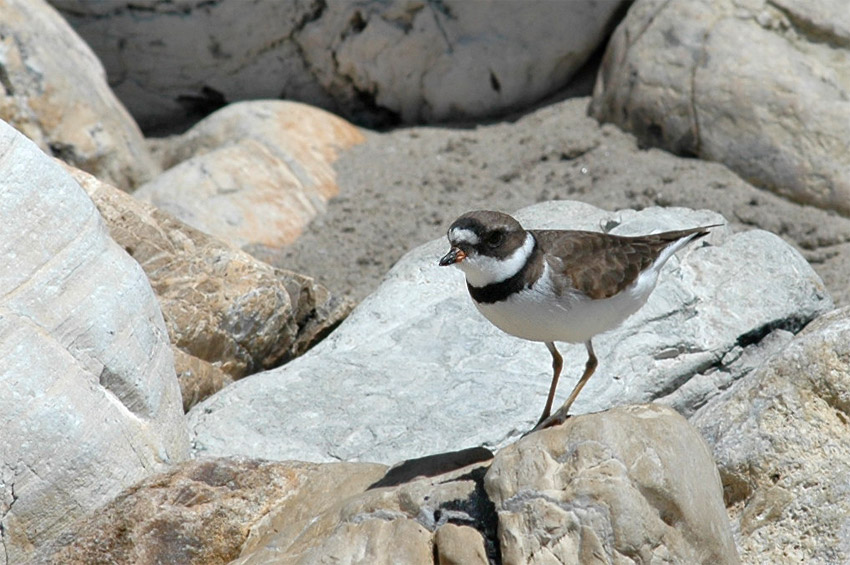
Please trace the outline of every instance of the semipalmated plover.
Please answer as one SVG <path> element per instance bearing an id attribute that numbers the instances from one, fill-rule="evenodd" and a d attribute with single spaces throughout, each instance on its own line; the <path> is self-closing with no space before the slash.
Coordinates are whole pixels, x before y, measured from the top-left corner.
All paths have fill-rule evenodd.
<path id="1" fill-rule="evenodd" d="M 553 376 L 543 413 L 534 430 L 565 421 L 570 407 L 598 365 L 591 342 L 593 336 L 614 328 L 644 305 L 655 286 L 661 269 L 670 257 L 689 243 L 708 234 L 708 229 L 720 224 L 633 237 L 586 231 L 558 230 L 526 230 L 510 215 L 493 211 L 472 211 L 461 216 L 450 226 L 447 236 L 452 249 L 438 261 L 441 266 L 456 265 L 464 272 L 468 290 L 478 310 L 495 326 L 507 333 L 524 339 L 544 342 L 553 357 Z M 549 416 L 563 362 L 554 341 L 585 344 L 588 355 L 585 371 L 561 408 Z"/>

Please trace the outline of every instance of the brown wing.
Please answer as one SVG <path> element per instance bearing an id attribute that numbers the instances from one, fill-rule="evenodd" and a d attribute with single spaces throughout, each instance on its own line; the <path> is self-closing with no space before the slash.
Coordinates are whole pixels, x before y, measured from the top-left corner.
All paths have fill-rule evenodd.
<path id="1" fill-rule="evenodd" d="M 594 299 L 601 299 L 611 297 L 634 282 L 642 271 L 651 266 L 665 248 L 682 238 L 692 234 L 697 234 L 694 239 L 707 235 L 709 226 L 634 237 L 619 236 L 595 232 L 554 230 L 531 230 L 543 251 L 560 258 L 560 265 L 555 265 L 556 261 L 550 261 L 550 266 L 557 268 L 570 279 L 573 287 Z"/>

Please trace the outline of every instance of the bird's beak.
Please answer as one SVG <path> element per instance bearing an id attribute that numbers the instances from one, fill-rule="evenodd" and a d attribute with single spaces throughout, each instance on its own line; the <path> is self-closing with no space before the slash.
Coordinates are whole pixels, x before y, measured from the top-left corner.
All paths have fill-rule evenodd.
<path id="1" fill-rule="evenodd" d="M 462 261 L 466 258 L 466 254 L 460 249 L 456 247 L 452 247 L 449 252 L 440 259 L 439 264 L 441 266 L 446 266 L 458 263 Z"/>

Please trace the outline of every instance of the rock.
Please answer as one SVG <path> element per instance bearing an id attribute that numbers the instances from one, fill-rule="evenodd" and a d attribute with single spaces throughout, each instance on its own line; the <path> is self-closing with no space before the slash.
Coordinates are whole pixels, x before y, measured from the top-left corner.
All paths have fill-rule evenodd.
<path id="1" fill-rule="evenodd" d="M 105 79 L 103 67 L 87 45 L 78 37 L 67 23 L 44 0 L 6 0 L 0 6 L 0 64 L 3 87 L 0 91 L 0 117 L 34 141 L 41 149 L 124 189 L 129 190 L 151 178 L 158 170 L 146 147 L 140 130 L 110 89 Z"/>
<path id="2" fill-rule="evenodd" d="M 186 462 L 126 490 L 103 508 L 79 521 L 71 531 L 40 551 L 35 562 L 86 565 L 92 563 L 132 563 L 137 565 L 167 563 L 196 564 L 226 564 L 238 558 L 243 546 L 253 547 L 256 534 L 267 530 L 269 520 L 285 511 L 291 525 L 307 526 L 300 518 L 305 512 L 318 512 L 353 494 L 362 492 L 383 470 L 382 466 L 362 464 L 340 464 L 320 465 L 292 462 L 274 462 L 233 459 L 217 459 Z"/>
<path id="3" fill-rule="evenodd" d="M 843 563 L 850 561 L 850 547 L 847 543 L 847 517 L 850 513 L 850 502 L 846 495 L 850 465 L 850 439 L 847 434 L 850 405 L 850 309 L 845 308 L 828 313 L 812 322 L 779 353 L 695 414 L 692 421 L 713 448 L 722 481 L 737 543 L 744 561 L 750 563 Z"/>
<path id="4" fill-rule="evenodd" d="M 439 4 L 405 1 L 331 4 L 323 14 L 305 26 L 299 38 L 305 57 L 319 82 L 337 100 L 344 113 L 363 112 L 369 117 L 396 120 L 406 123 L 474 119 L 525 108 L 563 87 L 603 40 L 623 1 L 614 0 L 563 3 L 543 1 L 526 2 L 520 10 L 508 3 L 481 3 L 448 0 Z M 374 107 L 370 113 L 364 112 L 363 98 Z"/>
<path id="5" fill-rule="evenodd" d="M 480 533 L 472 527 L 447 523 L 437 530 L 434 537 L 434 542 L 437 548 L 436 565 L 488 565 L 488 561 L 484 541 Z"/>
<path id="6" fill-rule="evenodd" d="M 564 426 L 535 433 L 499 452 L 485 477 L 484 486 L 498 512 L 501 553 L 505 565 L 549 563 L 578 564 L 631 562 L 640 563 L 699 563 L 730 564 L 739 563 L 722 497 L 720 480 L 708 446 L 688 422 L 672 410 L 658 405 L 619 407 L 602 413 L 573 417 Z"/>
<path id="7" fill-rule="evenodd" d="M 7 124 L 0 122 L 0 295 L 0 527 L 0 565 L 27 562 L 34 549 L 62 532 L 74 519 L 112 499 L 123 488 L 188 456 L 187 432 L 165 324 L 147 278 L 137 264 L 111 240 L 91 200 L 60 166 Z"/>
<path id="8" fill-rule="evenodd" d="M 437 260 L 448 248 L 444 238 L 414 249 L 395 266 L 378 291 L 363 301 L 338 329 L 311 351 L 283 367 L 243 379 L 196 406 L 188 415 L 195 454 L 240 455 L 276 459 L 391 461 L 470 446 L 499 447 L 531 428 L 542 410 L 551 378 L 550 357 L 543 344 L 523 341 L 500 332 L 476 312 L 458 270 L 437 267 Z M 795 331 L 833 305 L 819 278 L 800 255 L 776 236 L 759 230 L 730 235 L 723 228 L 713 230 L 706 245 L 694 245 L 669 262 L 646 306 L 618 329 L 593 340 L 600 365 L 575 405 L 575 413 L 603 410 L 612 406 L 660 398 L 686 412 L 696 409 L 754 366 L 747 351 L 774 343 L 768 337 L 776 327 Z M 717 214 L 680 209 L 608 212 L 576 202 L 547 202 L 521 211 L 517 216 L 529 227 L 611 228 L 615 233 L 630 234 L 723 222 Z M 561 348 L 565 361 L 559 397 L 562 403 L 586 362 L 583 345 Z"/>
<path id="9" fill-rule="evenodd" d="M 252 243 L 279 248 L 295 240 L 305 225 L 324 209 L 325 203 L 339 192 L 332 164 L 338 153 L 363 140 L 363 135 L 354 126 L 326 112 L 301 104 L 279 101 L 258 101 L 233 104 L 211 115 L 185 134 L 158 146 L 157 150 L 167 171 L 138 189 L 134 195 L 170 213 L 193 227 L 242 247 Z"/>
<path id="10" fill-rule="evenodd" d="M 676 153 L 721 162 L 752 183 L 799 202 L 850 215 L 850 181 L 846 175 L 850 162 L 845 143 L 850 137 L 847 66 L 850 61 L 850 14 L 842 1 L 802 2 L 795 0 L 739 2 L 732 0 L 672 3 L 661 0 L 639 0 L 612 36 L 595 89 L 591 112 L 597 119 L 614 123 L 634 133 L 646 145 L 662 147 Z"/>
<path id="11" fill-rule="evenodd" d="M 175 357 L 186 409 L 235 380 L 256 371 L 273 367 L 300 355 L 335 327 L 352 309 L 347 301 L 330 295 L 323 287 L 308 277 L 274 268 L 216 239 L 186 225 L 171 216 L 76 169 L 67 168 L 95 202 L 112 236 L 144 269 L 158 297 L 172 343 L 179 351 Z"/>
<path id="12" fill-rule="evenodd" d="M 605 38 L 625 2 L 618 0 L 558 2 L 535 0 L 518 9 L 508 3 L 483 3 L 448 0 L 435 4 L 409 0 L 357 2 L 271 2 L 255 4 L 250 11 L 236 5 L 192 1 L 176 4 L 143 0 L 99 3 L 82 0 L 51 0 L 102 59 L 114 89 L 146 131 L 183 125 L 193 116 L 239 100 L 277 97 L 308 102 L 361 122 L 384 123 L 476 118 L 525 107 L 562 88 Z"/>
<path id="13" fill-rule="evenodd" d="M 589 555 L 609 563 L 618 561 L 688 563 L 738 563 L 717 471 L 705 442 L 681 416 L 662 406 L 632 406 L 574 418 L 565 425 L 528 436 L 494 456 L 481 449 L 436 454 L 400 463 L 391 469 L 377 464 L 276 462 L 236 459 L 203 459 L 184 464 L 134 486 L 39 553 L 39 563 L 229 563 L 233 565 L 339 563 L 458 565 L 549 562 L 545 557 L 558 558 L 560 563 L 590 563 Z"/>
<path id="14" fill-rule="evenodd" d="M 490 539 L 489 557 L 494 557 L 499 550 L 493 545 L 496 533 L 495 513 L 481 486 L 486 467 L 478 463 L 435 476 L 420 478 L 394 486 L 380 487 L 372 486 L 356 495 L 342 489 L 337 496 L 335 483 L 323 485 L 307 483 L 302 490 L 317 494 L 312 496 L 301 496 L 300 492 L 275 509 L 274 515 L 264 523 L 265 535 L 258 529 L 252 544 L 246 545 L 240 558 L 232 565 L 333 563 L 408 564 L 433 565 L 435 554 L 480 556 L 477 550 L 485 544 L 482 533 Z M 459 538 L 469 543 L 471 547 L 457 548 Z M 365 464 L 349 465 L 351 469 L 362 468 Z M 371 465 L 370 469 L 378 470 L 378 466 Z M 463 561 L 472 565 L 477 561 Z"/>

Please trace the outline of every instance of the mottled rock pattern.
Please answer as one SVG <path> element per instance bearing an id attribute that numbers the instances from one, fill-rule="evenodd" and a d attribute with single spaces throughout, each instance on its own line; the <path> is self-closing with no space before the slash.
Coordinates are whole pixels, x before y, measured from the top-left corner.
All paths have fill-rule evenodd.
<path id="1" fill-rule="evenodd" d="M 128 489 L 106 507 L 80 521 L 74 529 L 39 553 L 42 562 L 197 563 L 230 563 L 234 565 L 338 563 L 453 565 L 643 562 L 734 564 L 738 562 L 718 474 L 709 449 L 693 427 L 671 409 L 659 406 L 633 406 L 572 418 L 566 425 L 530 435 L 493 456 L 482 448 L 437 454 L 403 462 L 389 469 L 377 464 L 274 462 L 238 459 L 204 459 L 186 463 Z"/>
<path id="2" fill-rule="evenodd" d="M 327 201 L 339 193 L 332 164 L 340 152 L 362 141 L 364 137 L 357 128 L 332 114 L 303 104 L 280 101 L 254 101 L 229 105 L 200 122 L 184 135 L 152 144 L 167 171 L 141 187 L 133 194 L 138 198 L 150 202 L 196 228 L 241 247 L 252 244 L 276 248 L 290 243 L 298 237 L 305 225 L 324 210 Z"/>
<path id="3" fill-rule="evenodd" d="M 504 335 L 475 311 L 459 270 L 437 267 L 437 260 L 448 248 L 444 238 L 414 249 L 393 268 L 379 290 L 364 301 L 338 329 L 309 353 L 282 367 L 241 380 L 195 407 L 188 415 L 197 454 L 240 455 L 277 459 L 394 461 L 428 452 L 475 446 L 499 447 L 529 429 L 540 415 L 551 379 L 551 358 L 543 345 Z M 593 340 L 601 364 L 574 406 L 577 413 L 602 410 L 618 405 L 661 398 L 684 412 L 694 410 L 757 364 L 748 353 L 782 344 L 765 339 L 778 327 L 794 330 L 833 306 L 818 276 L 796 251 L 773 234 L 756 230 L 735 234 L 718 227 L 701 245 L 692 246 L 668 263 L 648 304 L 618 329 Z M 547 202 L 518 213 L 528 227 L 615 228 L 613 233 L 630 234 L 716 223 L 724 219 L 711 212 L 661 208 L 611 213 L 581 203 Z M 564 399 L 585 365 L 584 347 L 563 345 L 565 364 L 559 398 Z"/>
<path id="4" fill-rule="evenodd" d="M 256 371 L 276 366 L 301 354 L 323 337 L 347 315 L 351 304 L 332 295 L 308 277 L 274 268 L 216 239 L 186 225 L 168 214 L 137 200 L 81 171 L 68 169 L 94 200 L 112 236 L 144 269 L 159 300 L 172 343 L 185 354 L 175 354 L 186 409 L 234 380 Z"/>
<path id="5" fill-rule="evenodd" d="M 145 129 L 168 128 L 233 101 L 277 97 L 308 102 L 358 121 L 379 124 L 476 118 L 526 107 L 564 86 L 605 38 L 624 2 L 620 0 L 529 1 L 519 10 L 509 3 L 456 0 L 425 2 L 408 0 L 347 2 L 311 0 L 255 3 L 247 11 L 238 3 L 186 0 L 176 3 L 151 0 L 92 2 L 85 0 L 52 0 L 103 61 L 114 89 Z"/>
<path id="6" fill-rule="evenodd" d="M 370 488 L 364 492 L 343 498 L 334 494 L 335 486 L 323 485 L 318 481 L 307 483 L 304 489 L 276 509 L 275 515 L 266 522 L 264 535 L 258 535 L 251 546 L 246 546 L 240 559 L 234 565 L 334 563 L 349 563 L 433 565 L 435 553 L 478 556 L 485 544 L 483 535 L 488 536 L 489 558 L 498 555 L 498 548 L 494 545 L 496 530 L 495 514 L 481 486 L 486 467 L 479 463 L 435 476 L 419 478 L 398 485 Z M 471 540 L 471 547 L 461 549 L 457 547 L 458 539 Z M 453 524 L 465 527 L 459 532 L 455 529 L 440 531 Z M 302 496 L 301 492 L 318 494 L 312 497 Z M 447 545 L 441 547 L 438 540 Z"/>
<path id="7" fill-rule="evenodd" d="M 188 438 L 167 332 L 156 298 L 143 271 L 110 237 L 93 203 L 64 169 L 8 124 L 0 122 L 0 283 L 0 473 L 0 565 L 25 563 L 35 548 L 53 538 L 78 517 L 110 500 L 123 488 L 188 456 Z"/>
<path id="8" fill-rule="evenodd" d="M 484 485 L 498 512 L 502 561 L 505 565 L 635 563 L 735 564 L 739 562 L 723 500 L 720 480 L 708 446 L 693 427 L 675 411 L 657 405 L 619 407 L 605 412 L 573 417 L 564 426 L 535 433 L 499 452 L 485 477 Z"/>
<path id="9" fill-rule="evenodd" d="M 680 2 L 662 0 L 638 0 L 611 38 L 596 85 L 591 113 L 600 120 L 612 122 L 633 133 L 646 145 L 662 147 L 675 153 L 721 162 L 751 183 L 803 203 L 850 215 L 850 155 L 846 150 L 850 130 L 850 28 L 850 12 L 842 1 L 760 0 L 741 2 L 735 0 Z"/>
<path id="10" fill-rule="evenodd" d="M 284 511 L 293 527 L 306 525 L 299 517 L 305 513 L 321 511 L 338 500 L 362 491 L 383 470 L 382 466 L 363 464 L 341 464 L 319 465 L 295 462 L 274 462 L 234 459 L 213 459 L 186 462 L 126 490 L 103 508 L 81 520 L 72 530 L 39 552 L 36 562 L 47 564 L 87 565 L 93 563 L 132 563 L 138 565 L 169 563 L 206 565 L 227 564 L 238 558 L 244 546 L 253 547 L 257 532 L 265 532 L 272 517 Z"/>
<path id="11" fill-rule="evenodd" d="M 87 171 L 125 190 L 129 190 L 151 178 L 158 170 L 146 147 L 141 131 L 108 86 L 101 63 L 67 23 L 44 0 L 4 0 L 0 5 L 0 117 L 30 138 L 44 151 Z"/>
<path id="12" fill-rule="evenodd" d="M 844 308 L 824 315 L 807 326 L 783 350 L 697 413 L 691 420 L 712 446 L 722 480 L 736 539 L 744 562 L 756 564 L 781 563 L 804 563 L 821 564 L 844 563 L 850 561 L 848 478 L 850 474 L 850 438 L 846 432 L 850 416 L 850 309 Z"/>

